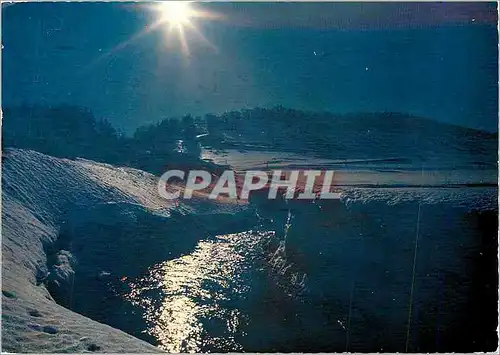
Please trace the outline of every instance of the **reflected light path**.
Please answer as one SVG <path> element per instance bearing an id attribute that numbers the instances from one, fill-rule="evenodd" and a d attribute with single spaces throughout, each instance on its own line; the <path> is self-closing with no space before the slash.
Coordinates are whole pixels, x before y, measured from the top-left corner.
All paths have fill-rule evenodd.
<path id="1" fill-rule="evenodd" d="M 243 350 L 237 338 L 245 335 L 240 327 L 248 320 L 238 307 L 239 301 L 245 298 L 250 288 L 250 275 L 263 254 L 263 246 L 275 232 L 260 232 L 248 231 L 240 233 L 218 236 L 213 240 L 200 241 L 194 251 L 187 255 L 155 265 L 149 270 L 148 275 L 129 284 L 131 290 L 125 299 L 144 309 L 144 316 L 148 326 L 148 333 L 157 339 L 159 347 L 168 352 L 236 351 Z"/>

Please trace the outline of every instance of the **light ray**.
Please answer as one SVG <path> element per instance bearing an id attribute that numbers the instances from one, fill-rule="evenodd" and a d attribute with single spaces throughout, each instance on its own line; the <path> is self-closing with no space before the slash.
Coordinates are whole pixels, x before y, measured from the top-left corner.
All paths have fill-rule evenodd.
<path id="1" fill-rule="evenodd" d="M 126 40 L 117 44 L 116 46 L 101 54 L 84 68 L 84 71 L 106 58 L 115 54 L 131 44 L 154 31 L 164 28 L 165 36 L 165 45 L 171 45 L 174 29 L 177 33 L 177 39 L 180 45 L 183 55 L 189 56 L 190 52 L 188 42 L 188 32 L 193 34 L 205 45 L 209 47 L 217 53 L 218 50 L 203 34 L 194 23 L 195 19 L 211 21 L 225 19 L 222 15 L 217 13 L 208 11 L 194 7 L 190 1 L 166 1 L 150 5 L 138 4 L 133 7 L 143 9 L 156 14 L 156 19 L 150 24 L 143 29 Z"/>
<path id="2" fill-rule="evenodd" d="M 158 20 L 147 26 L 141 31 L 135 34 L 128 39 L 124 41 L 119 43 L 115 46 L 109 50 L 103 53 L 98 57 L 91 62 L 87 67 L 91 67 L 100 61 L 110 56 L 123 49 L 134 42 L 148 34 L 158 29 L 163 23 Z"/>
<path id="3" fill-rule="evenodd" d="M 186 38 L 184 30 L 184 26 L 181 26 L 177 28 L 179 35 L 179 40 L 181 44 L 183 54 L 187 55 L 188 57 L 190 53 Z"/>
<path id="4" fill-rule="evenodd" d="M 218 50 L 203 34 L 194 24 L 194 23 L 191 22 L 186 25 L 204 44 L 208 46 L 213 50 L 217 52 Z"/>

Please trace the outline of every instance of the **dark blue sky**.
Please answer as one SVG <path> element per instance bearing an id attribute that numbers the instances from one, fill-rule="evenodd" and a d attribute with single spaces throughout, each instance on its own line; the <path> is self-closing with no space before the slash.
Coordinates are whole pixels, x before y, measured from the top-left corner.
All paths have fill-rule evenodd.
<path id="1" fill-rule="evenodd" d="M 439 3 L 415 4 L 202 4 L 197 7 L 219 13 L 223 18 L 214 22 L 195 18 L 194 22 L 213 47 L 209 46 L 191 32 L 187 31 L 190 56 L 183 54 L 175 37 L 167 47 L 164 27 L 114 49 L 154 21 L 156 14 L 132 4 L 90 3 L 26 3 L 4 7 L 2 16 L 3 52 L 3 104 L 38 103 L 50 104 L 67 103 L 89 107 L 99 116 L 107 118 L 117 127 L 128 132 L 143 124 L 189 113 L 198 115 L 248 107 L 283 105 L 288 107 L 339 112 L 380 111 L 402 111 L 446 122 L 493 131 L 497 129 L 498 103 L 496 4 Z"/>

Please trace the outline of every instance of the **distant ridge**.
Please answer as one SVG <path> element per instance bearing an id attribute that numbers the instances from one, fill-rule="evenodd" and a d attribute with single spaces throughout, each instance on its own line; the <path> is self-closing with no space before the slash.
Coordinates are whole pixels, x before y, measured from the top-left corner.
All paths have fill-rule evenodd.
<path id="1" fill-rule="evenodd" d="M 89 109 L 70 105 L 54 106 L 24 105 L 4 108 L 3 129 L 3 146 L 30 149 L 58 157 L 74 158 L 79 157 L 120 165 L 135 167 L 159 175 L 164 169 L 167 161 L 174 165 L 187 165 L 216 171 L 216 167 L 200 160 L 200 144 L 217 149 L 263 150 L 296 152 L 331 159 L 385 159 L 395 157 L 409 160 L 414 166 L 426 165 L 456 167 L 497 167 L 498 133 L 491 133 L 396 112 L 377 112 L 340 114 L 297 110 L 283 107 L 245 109 L 196 117 L 189 115 L 179 118 L 167 118 L 155 124 L 139 127 L 131 138 L 119 133 L 106 119 L 97 119 Z M 182 142 L 182 152 L 177 151 L 179 142 Z"/>

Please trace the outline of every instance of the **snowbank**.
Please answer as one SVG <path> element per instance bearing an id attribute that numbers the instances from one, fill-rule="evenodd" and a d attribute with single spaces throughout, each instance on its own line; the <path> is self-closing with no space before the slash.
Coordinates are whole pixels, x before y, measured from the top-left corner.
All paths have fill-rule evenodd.
<path id="1" fill-rule="evenodd" d="M 60 233 L 69 217 L 74 218 L 91 207 L 100 206 L 104 207 L 119 204 L 133 205 L 149 214 L 168 219 L 174 208 L 177 214 L 202 213 L 206 210 L 214 212 L 214 203 L 192 200 L 188 204 L 173 205 L 162 199 L 157 192 L 156 177 L 136 169 L 120 168 L 85 160 L 70 160 L 54 158 L 37 152 L 15 149 L 7 149 L 3 151 L 2 174 L 3 193 L 2 214 L 2 350 L 10 352 L 83 352 L 87 351 L 110 352 L 161 352 L 158 348 L 118 330 L 85 317 L 57 304 L 47 289 L 47 285 L 70 288 L 74 265 L 79 263 L 61 243 Z M 227 205 L 219 205 L 216 212 L 233 212 L 244 207 Z M 92 244 L 92 238 L 86 238 Z"/>

